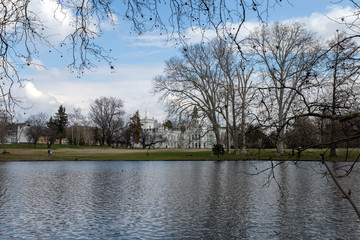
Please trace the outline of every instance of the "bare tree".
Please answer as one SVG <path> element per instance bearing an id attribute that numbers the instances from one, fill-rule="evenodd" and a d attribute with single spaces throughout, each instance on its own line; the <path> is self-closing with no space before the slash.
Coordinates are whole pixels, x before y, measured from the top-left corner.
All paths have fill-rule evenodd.
<path id="1" fill-rule="evenodd" d="M 231 134 L 234 147 L 234 153 L 238 154 L 238 147 L 240 144 L 240 152 L 245 153 L 246 151 L 246 140 L 245 136 L 247 125 L 247 116 L 249 115 L 250 105 L 254 99 L 255 93 L 255 86 L 250 78 L 254 70 L 248 57 L 246 59 L 241 56 L 233 44 L 229 44 L 222 41 L 216 41 L 213 43 L 214 51 L 214 56 L 220 66 L 223 75 L 222 88 L 219 94 L 222 96 L 218 99 L 223 99 L 224 108 L 218 108 L 225 120 L 227 128 Z M 228 149 L 227 150 L 229 153 L 229 144 L 227 144 Z"/>
<path id="2" fill-rule="evenodd" d="M 358 64 L 359 56 L 359 47 L 353 39 L 342 33 L 337 33 L 328 43 L 324 50 L 318 59 L 319 62 L 317 72 L 308 85 L 311 90 L 311 94 L 305 95 L 298 91 L 298 93 L 301 97 L 302 103 L 305 107 L 305 111 L 297 116 L 311 116 L 317 118 L 317 120 L 322 138 L 322 146 L 326 146 L 330 147 L 330 156 L 333 157 L 336 155 L 336 149 L 337 143 L 343 142 L 346 137 L 344 133 L 350 131 L 344 131 L 340 129 L 346 126 L 347 130 L 352 129 L 352 126 L 357 129 L 357 123 L 356 118 L 360 117 L 358 104 L 357 104 L 360 92 L 359 77 L 360 66 Z M 352 141 L 356 138 L 354 132 L 349 135 Z M 310 79 L 306 78 L 307 82 Z"/>
<path id="3" fill-rule="evenodd" d="M 198 44 L 182 50 L 182 59 L 174 58 L 167 62 L 166 75 L 155 78 L 154 89 L 156 93 L 162 93 L 161 99 L 167 100 L 171 114 L 180 114 L 185 111 L 189 112 L 194 109 L 199 110 L 197 118 L 209 120 L 213 127 L 218 144 L 223 142 L 220 135 L 219 128 L 221 122 L 226 124 L 226 139 L 227 151 L 230 152 L 230 134 L 235 149 L 235 153 L 238 153 L 239 137 L 239 126 L 242 152 L 245 152 L 245 135 L 247 122 L 246 117 L 249 113 L 249 106 L 254 99 L 255 87 L 250 78 L 254 68 L 249 66 L 250 62 L 242 58 L 237 50 L 235 45 L 219 40 L 214 40 L 204 44 Z"/>
<path id="4" fill-rule="evenodd" d="M 84 141 L 84 145 L 88 145 L 89 146 L 93 144 L 94 144 L 94 130 L 91 126 L 91 121 L 87 118 L 85 118 L 83 123 L 82 132 L 83 132 L 82 134 Z"/>
<path id="5" fill-rule="evenodd" d="M 123 109 L 123 101 L 120 99 L 112 97 L 102 97 L 95 100 L 94 104 L 90 104 L 90 117 L 95 125 L 99 128 L 101 132 L 102 144 L 107 143 L 110 147 L 112 142 L 114 134 L 118 132 L 122 129 L 124 121 L 123 118 L 125 112 Z"/>
<path id="6" fill-rule="evenodd" d="M 220 113 L 223 117 L 226 123 L 226 152 L 230 154 L 230 134 L 233 141 L 234 149 L 234 153 L 237 154 L 238 150 L 238 131 L 237 120 L 238 118 L 237 103 L 239 100 L 236 94 L 234 79 L 236 74 L 235 73 L 236 69 L 237 55 L 232 45 L 220 40 L 216 41 L 212 41 L 211 46 L 213 47 L 214 57 L 217 61 L 221 69 L 222 79 L 220 83 L 222 86 L 218 92 L 219 96 L 218 99 L 221 100 L 224 107 L 220 107 L 219 110 Z"/>
<path id="7" fill-rule="evenodd" d="M 358 103 L 359 93 L 359 72 L 360 68 L 358 63 L 359 57 L 359 47 L 353 38 L 358 37 L 355 35 L 346 35 L 342 33 L 337 33 L 328 43 L 328 45 L 319 59 L 321 62 L 320 72 L 313 82 L 311 88 L 313 88 L 313 96 L 309 98 L 302 96 L 303 102 L 306 107 L 306 113 L 302 116 L 309 116 L 316 117 L 320 127 L 320 131 L 322 138 L 320 144 L 316 144 L 308 147 L 319 146 L 329 147 L 330 151 L 329 158 L 336 157 L 336 147 L 343 143 L 349 144 L 349 142 L 360 139 L 358 119 L 360 118 Z M 325 154 L 320 154 L 322 162 L 326 167 L 327 171 L 343 195 L 343 197 L 348 199 L 358 216 L 360 217 L 359 210 L 350 197 L 351 191 L 346 193 L 337 179 L 338 178 L 329 167 L 326 161 Z M 346 171 L 346 176 L 350 174 L 354 165 L 358 162 L 359 156 Z M 343 159 L 346 161 L 348 155 Z M 304 124 L 302 124 L 301 128 L 304 128 Z M 307 142 L 303 139 L 302 143 Z"/>
<path id="8" fill-rule="evenodd" d="M 45 136 L 45 129 L 47 126 L 48 117 L 47 114 L 43 113 L 36 113 L 38 114 L 31 115 L 28 119 L 29 127 L 27 130 L 26 134 L 30 142 L 31 140 L 35 146 L 36 147 L 40 137 L 43 136 Z"/>
<path id="9" fill-rule="evenodd" d="M 158 132 L 157 129 L 145 130 L 147 129 L 141 131 L 140 145 L 141 144 L 143 149 L 149 148 L 147 149 L 154 148 L 156 144 L 162 143 L 167 141 L 167 138 Z"/>
<path id="10" fill-rule="evenodd" d="M 153 89 L 155 93 L 160 93 L 162 100 L 166 101 L 169 107 L 169 111 L 170 115 L 182 114 L 185 112 L 190 113 L 196 106 L 197 108 L 199 117 L 203 119 L 206 118 L 211 122 L 216 138 L 217 143 L 221 143 L 218 114 L 218 109 L 221 107 L 218 93 L 221 87 L 222 75 L 220 67 L 213 55 L 213 49 L 210 44 L 203 45 L 197 44 L 181 50 L 181 58 L 174 57 L 167 61 L 163 76 L 157 76 L 154 80 L 154 85 Z"/>
<path id="11" fill-rule="evenodd" d="M 241 113 L 240 114 L 241 118 L 240 129 L 240 137 L 239 135 L 241 149 L 240 150 L 241 154 L 246 152 L 246 133 L 249 126 L 248 121 L 251 110 L 250 109 L 251 105 L 255 99 L 256 95 L 256 87 L 251 78 L 254 68 L 252 67 L 248 67 L 249 63 L 244 60 L 242 60 L 239 65 L 239 67 L 236 72 L 237 88 L 237 92 L 239 96 L 240 100 L 240 109 Z"/>
<path id="12" fill-rule="evenodd" d="M 292 149 L 292 155 L 295 155 L 295 149 L 304 149 L 310 146 L 313 146 L 319 144 L 320 137 L 319 136 L 319 130 L 314 123 L 314 119 L 312 119 L 308 117 L 298 117 L 300 118 L 296 118 L 294 122 L 290 127 L 286 133 L 286 137 L 285 141 L 287 146 Z"/>
<path id="13" fill-rule="evenodd" d="M 74 108 L 73 113 L 69 114 L 68 114 L 70 126 L 68 128 L 67 133 L 72 137 L 68 138 L 71 139 L 71 144 L 74 145 L 76 144 L 78 147 L 80 144 L 80 140 L 83 139 L 85 144 L 85 128 L 87 127 L 86 118 L 85 116 L 81 114 L 81 109 L 79 108 Z"/>
<path id="14" fill-rule="evenodd" d="M 277 23 L 270 26 L 263 26 L 252 32 L 247 40 L 248 46 L 251 50 L 258 58 L 261 65 L 261 70 L 263 73 L 264 85 L 261 89 L 263 98 L 261 101 L 269 115 L 268 119 L 272 119 L 272 123 L 276 127 L 278 135 L 277 152 L 282 154 L 284 150 L 284 144 L 285 128 L 288 118 L 298 106 L 294 104 L 299 94 L 308 82 L 307 77 L 314 67 L 317 60 L 320 49 L 318 42 L 314 37 L 315 34 L 308 31 L 297 21 L 292 23 Z"/>
<path id="15" fill-rule="evenodd" d="M 327 52 L 324 61 L 324 70 L 322 78 L 319 81 L 318 86 L 320 86 L 319 92 L 320 94 L 317 112 L 333 116 L 331 120 L 330 145 L 330 157 L 336 157 L 336 125 L 337 123 L 336 116 L 342 116 L 351 114 L 358 109 L 356 109 L 360 91 L 359 78 L 360 66 L 356 63 L 360 60 L 359 47 L 353 39 L 349 39 L 345 34 L 336 34 L 329 42 L 328 44 L 331 50 Z"/>

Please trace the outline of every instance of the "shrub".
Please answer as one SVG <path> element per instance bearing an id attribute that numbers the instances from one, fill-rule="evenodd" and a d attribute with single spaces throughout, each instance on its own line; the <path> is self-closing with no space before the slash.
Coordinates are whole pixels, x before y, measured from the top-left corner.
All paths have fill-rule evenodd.
<path id="1" fill-rule="evenodd" d="M 219 158 L 221 156 L 219 155 L 224 155 L 225 151 L 223 145 L 221 144 L 214 144 L 212 150 L 214 154 L 214 155 L 218 155 Z"/>

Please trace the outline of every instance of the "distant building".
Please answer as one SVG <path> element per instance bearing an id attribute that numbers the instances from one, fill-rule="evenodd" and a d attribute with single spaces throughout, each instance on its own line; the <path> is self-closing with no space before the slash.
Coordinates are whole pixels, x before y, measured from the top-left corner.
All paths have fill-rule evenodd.
<path id="1" fill-rule="evenodd" d="M 141 123 L 143 131 L 144 130 L 149 131 L 153 129 L 157 126 L 157 121 L 153 119 L 155 118 L 150 119 L 146 117 L 143 119 L 141 119 Z"/>
<path id="2" fill-rule="evenodd" d="M 26 134 L 28 129 L 29 129 L 29 125 L 26 121 L 26 123 L 13 123 L 8 125 L 6 140 L 7 143 L 27 143 L 29 142 L 28 138 Z"/>
<path id="3" fill-rule="evenodd" d="M 152 146 L 158 148 L 180 148 L 184 149 L 187 148 L 193 149 L 206 148 L 212 148 L 216 141 L 215 135 L 214 131 L 210 128 L 206 126 L 201 126 L 194 120 L 190 127 L 185 127 L 181 129 L 177 128 L 169 129 L 158 123 L 154 118 L 150 119 L 146 117 L 141 120 L 143 134 L 144 133 L 152 135 L 152 139 L 157 139 L 157 143 Z M 221 135 L 225 135 L 225 130 L 221 128 Z M 141 144 L 138 144 L 134 147 L 141 147 Z"/>

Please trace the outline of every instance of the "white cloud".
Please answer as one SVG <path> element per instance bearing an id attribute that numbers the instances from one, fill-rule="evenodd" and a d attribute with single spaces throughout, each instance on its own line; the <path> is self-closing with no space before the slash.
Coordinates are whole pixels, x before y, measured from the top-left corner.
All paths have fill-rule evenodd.
<path id="1" fill-rule="evenodd" d="M 29 82 L 27 82 L 24 88 L 25 88 L 26 93 L 26 97 L 27 96 L 31 99 L 37 99 L 42 97 L 43 95 L 43 93 L 36 88 L 33 83 Z"/>
<path id="2" fill-rule="evenodd" d="M 104 21 L 100 22 L 100 25 L 102 29 L 107 30 L 114 30 L 114 26 L 116 25 L 120 25 L 120 22 L 117 15 L 113 14 L 110 17 L 112 18 L 107 21 Z"/>
<path id="3" fill-rule="evenodd" d="M 337 30 L 348 31 L 347 27 L 341 20 L 343 17 L 348 22 L 354 21 L 354 17 L 353 13 L 354 9 L 348 6 L 348 7 L 335 6 L 335 7 L 328 8 L 328 11 L 324 13 L 314 12 L 310 16 L 298 18 L 290 19 L 290 21 L 298 21 L 304 23 L 307 28 L 311 31 L 316 32 L 321 39 L 326 40 L 330 38 L 335 34 Z"/>
<path id="4" fill-rule="evenodd" d="M 326 40 L 333 36 L 337 30 L 348 31 L 348 29 L 345 23 L 350 23 L 356 20 L 356 16 L 354 16 L 355 10 L 349 6 L 345 7 L 339 6 L 333 6 L 327 8 L 326 12 L 315 12 L 308 16 L 307 16 L 285 20 L 285 22 L 293 21 L 297 21 L 301 22 L 305 25 L 307 29 L 318 34 L 318 36 L 324 40 Z M 204 41 L 210 40 L 217 37 L 216 31 L 212 29 L 204 32 L 199 29 L 188 29 L 184 35 L 188 39 L 188 43 L 192 44 L 197 43 Z M 237 37 L 238 41 L 239 40 L 246 38 L 250 32 L 260 25 L 258 21 L 246 21 L 243 25 Z M 230 22 L 226 24 L 226 28 L 232 31 L 233 37 L 240 23 L 230 23 Z M 341 20 L 344 19 L 344 22 Z M 219 31 L 220 33 L 223 31 Z"/>
<path id="5" fill-rule="evenodd" d="M 33 80 L 27 83 L 25 87 L 20 94 L 25 97 L 27 104 L 34 107 L 27 111 L 30 114 L 40 112 L 44 112 L 50 115 L 54 115 L 61 103 L 65 106 L 68 112 L 72 112 L 73 108 L 80 108 L 83 114 L 88 114 L 90 105 L 96 99 L 102 96 L 108 97 L 111 96 L 123 99 L 125 111 L 129 114 L 133 114 L 137 109 L 142 117 L 147 112 L 149 116 L 153 115 L 159 120 L 165 119 L 164 106 L 156 100 L 158 97 L 153 95 L 150 91 L 152 87 L 152 78 L 156 75 L 162 73 L 163 65 L 153 65 L 121 65 L 115 66 L 115 73 L 112 73 L 108 67 L 99 68 L 96 72 L 91 72 L 87 73 L 78 80 L 75 75 L 70 74 L 66 69 L 58 69 L 54 68 L 43 72 L 34 72 L 31 76 Z"/>
<path id="6" fill-rule="evenodd" d="M 52 36 L 48 39 L 54 44 L 55 44 L 61 41 L 70 33 L 72 29 L 71 24 L 73 21 L 73 15 L 71 11 L 65 8 L 60 6 L 56 1 L 52 0 L 40 1 L 42 0 L 34 0 L 30 3 L 29 7 L 42 22 L 45 26 L 47 27 L 43 29 L 39 29 L 44 36 Z"/>
<path id="7" fill-rule="evenodd" d="M 31 10 L 39 19 L 44 25 L 44 28 L 37 30 L 41 31 L 42 35 L 47 37 L 51 44 L 55 45 L 61 42 L 70 34 L 74 32 L 76 17 L 70 8 L 66 7 L 66 4 L 59 4 L 58 1 L 52 0 L 32 0 L 29 6 Z M 114 14 L 112 17 L 112 21 L 102 21 L 98 22 L 95 17 L 91 19 L 91 15 L 87 25 L 90 29 L 90 31 L 95 33 L 95 35 L 100 33 L 97 25 L 100 24 L 101 29 L 106 30 L 110 30 L 114 28 L 114 24 L 119 24 L 117 16 Z"/>
<path id="8" fill-rule="evenodd" d="M 174 42 L 168 39 L 167 35 L 162 35 L 160 32 L 156 31 L 150 33 L 137 36 L 122 36 L 120 37 L 121 39 L 132 43 L 133 46 L 144 47 L 157 47 L 161 48 L 172 47 L 174 44 Z"/>

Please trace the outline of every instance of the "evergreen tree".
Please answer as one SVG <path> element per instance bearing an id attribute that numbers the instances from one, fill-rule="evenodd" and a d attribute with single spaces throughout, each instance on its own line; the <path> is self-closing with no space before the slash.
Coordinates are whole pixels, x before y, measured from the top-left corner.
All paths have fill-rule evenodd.
<path id="1" fill-rule="evenodd" d="M 191 116 L 192 118 L 192 125 L 195 127 L 197 127 L 199 123 L 198 120 L 199 116 L 198 114 L 198 110 L 196 106 L 194 106 L 193 111 Z"/>
<path id="2" fill-rule="evenodd" d="M 164 128 L 165 127 L 169 129 L 172 129 L 173 128 L 173 124 L 171 120 L 167 120 L 164 124 Z"/>
<path id="3" fill-rule="evenodd" d="M 245 134 L 246 139 L 247 147 L 252 148 L 263 148 L 266 141 L 267 136 L 266 134 L 260 126 L 249 125 L 247 130 Z"/>
<path id="4" fill-rule="evenodd" d="M 135 111 L 137 112 L 130 118 L 129 128 L 130 134 L 134 145 L 140 142 L 141 138 L 141 133 L 142 131 L 140 118 L 139 113 L 139 111 Z"/>
<path id="5" fill-rule="evenodd" d="M 222 144 L 214 144 L 212 149 L 213 153 L 213 154 L 218 156 L 219 159 L 220 155 L 224 155 L 225 153 L 225 152 L 224 148 Z"/>
<path id="6" fill-rule="evenodd" d="M 193 119 L 197 119 L 199 116 L 198 115 L 198 111 L 196 106 L 194 106 L 192 116 Z"/>
<path id="7" fill-rule="evenodd" d="M 60 145 L 61 143 L 61 139 L 66 137 L 66 128 L 68 124 L 68 117 L 66 113 L 65 108 L 61 104 L 58 110 L 58 111 L 53 118 L 51 116 L 49 123 L 54 130 L 56 131 L 57 138 L 60 138 Z"/>

